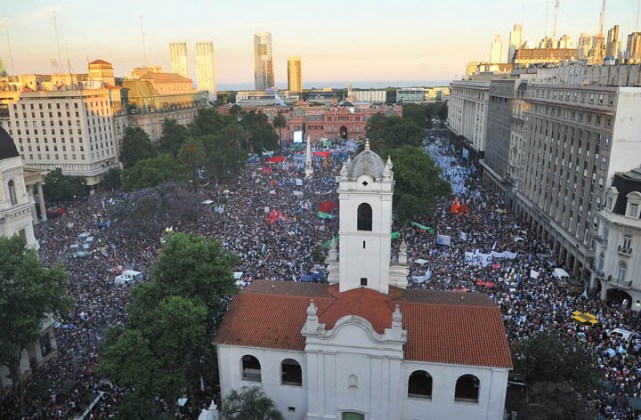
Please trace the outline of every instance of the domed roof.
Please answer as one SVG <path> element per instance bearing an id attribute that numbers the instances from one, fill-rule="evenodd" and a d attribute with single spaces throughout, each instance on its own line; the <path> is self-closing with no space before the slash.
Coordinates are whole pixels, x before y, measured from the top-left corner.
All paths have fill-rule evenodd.
<path id="1" fill-rule="evenodd" d="M 348 169 L 348 177 L 351 179 L 355 179 L 364 174 L 370 175 L 375 179 L 382 179 L 385 168 L 385 164 L 379 155 L 369 149 L 369 141 L 366 144 L 365 150 L 358 154 L 354 159 Z"/>
<path id="2" fill-rule="evenodd" d="M 2 160 L 19 156 L 19 154 L 13 140 L 9 134 L 3 129 L 5 128 L 0 127 L 0 160 Z"/>

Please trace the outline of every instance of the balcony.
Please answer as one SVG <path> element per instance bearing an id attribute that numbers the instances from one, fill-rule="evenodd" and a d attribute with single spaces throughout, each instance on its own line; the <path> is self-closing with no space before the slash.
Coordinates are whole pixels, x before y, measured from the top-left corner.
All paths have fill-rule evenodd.
<path id="1" fill-rule="evenodd" d="M 620 255 L 629 256 L 632 254 L 632 248 L 629 246 L 623 245 L 619 245 L 617 249 L 617 250 Z"/>

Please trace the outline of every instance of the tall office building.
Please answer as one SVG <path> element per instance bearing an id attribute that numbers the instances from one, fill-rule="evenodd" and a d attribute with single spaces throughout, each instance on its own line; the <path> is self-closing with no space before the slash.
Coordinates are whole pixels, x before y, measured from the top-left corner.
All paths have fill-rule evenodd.
<path id="1" fill-rule="evenodd" d="M 208 101 L 215 101 L 217 92 L 216 91 L 214 61 L 214 47 L 212 42 L 196 42 L 197 85 L 198 89 L 208 91 Z"/>
<path id="2" fill-rule="evenodd" d="M 580 34 L 577 47 L 579 60 L 588 57 L 590 51 L 592 47 L 592 35 L 585 33 Z"/>
<path id="3" fill-rule="evenodd" d="M 626 60 L 628 64 L 636 64 L 641 63 L 641 32 L 634 32 L 630 34 L 629 33 L 628 38 L 626 52 Z"/>
<path id="4" fill-rule="evenodd" d="M 619 57 L 619 51 L 620 47 L 619 38 L 619 25 L 615 25 L 609 30 L 607 34 L 606 49 L 606 60 L 613 62 L 615 60 Z"/>
<path id="5" fill-rule="evenodd" d="M 184 42 L 180 42 L 176 43 L 169 43 L 170 59 L 170 72 L 175 73 L 187 78 L 190 78 L 189 71 L 189 63 L 187 49 L 187 44 Z"/>
<path id="6" fill-rule="evenodd" d="M 301 57 L 289 57 L 288 60 L 287 72 L 288 78 L 288 89 L 290 93 L 302 93 L 302 70 Z"/>
<path id="7" fill-rule="evenodd" d="M 510 33 L 508 49 L 507 62 L 509 63 L 513 61 L 515 52 L 517 49 L 521 48 L 522 28 L 522 24 L 515 24 L 513 29 Z"/>
<path id="8" fill-rule="evenodd" d="M 271 34 L 267 32 L 261 32 L 254 35 L 254 59 L 255 89 L 258 90 L 264 90 L 274 86 L 274 78 L 272 52 L 272 41 Z"/>
<path id="9" fill-rule="evenodd" d="M 490 54 L 490 58 L 489 62 L 492 63 L 501 63 L 502 44 L 502 40 L 500 36 L 501 35 L 497 35 L 494 41 L 491 46 Z"/>

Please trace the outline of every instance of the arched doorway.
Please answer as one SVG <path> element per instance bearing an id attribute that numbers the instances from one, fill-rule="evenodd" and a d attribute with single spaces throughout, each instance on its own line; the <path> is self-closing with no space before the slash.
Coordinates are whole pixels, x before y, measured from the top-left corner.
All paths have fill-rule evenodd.
<path id="1" fill-rule="evenodd" d="M 612 289 L 607 290 L 607 294 L 606 301 L 609 305 L 621 305 L 625 299 L 626 300 L 626 304 L 629 309 L 632 302 L 632 298 L 630 294 L 625 291 L 621 289 L 612 288 Z"/>
<path id="2" fill-rule="evenodd" d="M 348 131 L 346 126 L 341 126 L 339 130 L 340 137 L 345 140 L 347 139 Z"/>

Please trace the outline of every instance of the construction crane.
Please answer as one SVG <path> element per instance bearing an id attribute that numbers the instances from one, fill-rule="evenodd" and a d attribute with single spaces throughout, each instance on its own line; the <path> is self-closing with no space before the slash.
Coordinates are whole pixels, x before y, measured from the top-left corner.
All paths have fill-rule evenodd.
<path id="1" fill-rule="evenodd" d="M 554 13 L 553 35 L 552 37 L 555 43 L 556 41 L 557 25 L 557 21 L 558 11 L 560 4 L 560 0 L 556 0 L 556 2 L 554 8 L 555 8 Z"/>
<path id="2" fill-rule="evenodd" d="M 603 36 L 603 31 L 605 15 L 606 4 L 606 0 L 603 0 L 602 7 L 600 15 L 599 32 L 599 34 L 602 38 Z"/>

